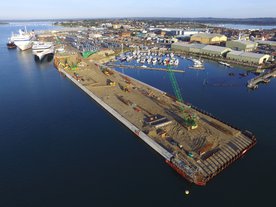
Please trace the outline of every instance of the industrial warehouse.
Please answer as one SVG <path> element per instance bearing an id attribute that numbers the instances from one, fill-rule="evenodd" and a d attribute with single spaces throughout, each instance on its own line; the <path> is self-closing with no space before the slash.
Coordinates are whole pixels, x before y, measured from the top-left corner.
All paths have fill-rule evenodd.
<path id="1" fill-rule="evenodd" d="M 255 64 L 259 64 L 259 65 L 268 61 L 270 57 L 270 56 L 265 54 L 261 54 L 249 52 L 236 51 L 232 51 L 228 53 L 227 54 L 227 58 L 233 60 L 240 62 L 243 62 Z"/>
<path id="2" fill-rule="evenodd" d="M 240 40 L 234 40 L 230 41 L 227 41 L 226 43 L 226 47 L 233 49 L 233 50 L 242 51 L 248 52 L 256 50 L 256 49 L 258 45 L 258 43 L 252 41 Z"/>
<path id="3" fill-rule="evenodd" d="M 200 33 L 196 34 L 192 36 L 191 35 L 191 40 L 189 41 L 193 42 L 197 42 L 199 43 L 212 45 L 213 44 L 220 44 L 227 41 L 227 37 L 224 35 L 212 33 L 213 34 L 209 33 Z"/>
<path id="4" fill-rule="evenodd" d="M 250 52 L 238 51 L 232 50 L 231 48 L 219 46 L 201 44 L 197 43 L 178 42 L 173 44 L 172 44 L 171 48 L 173 51 L 180 52 L 189 53 L 198 55 L 202 55 L 210 57 L 219 58 L 223 58 L 226 60 L 235 61 L 241 63 L 245 63 L 255 65 L 259 65 L 265 63 L 271 59 L 271 56 L 266 54 L 262 54 Z"/>

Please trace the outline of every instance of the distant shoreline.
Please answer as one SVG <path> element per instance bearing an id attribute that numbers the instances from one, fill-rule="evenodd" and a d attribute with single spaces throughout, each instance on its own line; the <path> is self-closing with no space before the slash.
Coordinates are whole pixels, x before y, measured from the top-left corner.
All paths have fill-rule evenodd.
<path id="1" fill-rule="evenodd" d="M 196 17 L 192 18 L 184 17 L 113 17 L 115 18 L 109 17 L 111 18 L 67 18 L 47 19 L 43 19 L 13 20 L 2 20 L 4 23 L 9 22 L 29 22 L 42 21 L 40 22 L 47 21 L 69 21 L 90 20 L 94 20 L 101 19 L 99 20 L 107 19 L 105 20 L 120 19 L 126 19 L 149 20 L 160 20 L 177 21 L 194 22 L 208 24 L 240 24 L 255 25 L 260 26 L 258 25 L 263 25 L 271 26 L 276 25 L 276 17 L 252 18 L 224 18 L 202 17 Z"/>
<path id="2" fill-rule="evenodd" d="M 203 25 L 203 27 L 207 26 L 214 27 L 221 27 L 231 29 L 236 29 L 241 30 L 245 29 L 262 30 L 276 30 L 276 18 L 207 18 L 203 17 L 195 18 L 183 18 L 161 17 L 130 17 L 129 19 L 140 21 L 151 21 L 155 22 L 159 21 L 174 22 L 180 22 L 190 24 L 199 24 Z M 46 20 L 40 19 L 34 20 L 36 19 L 22 20 L 0 20 L 0 25 L 9 25 L 9 24 L 25 22 L 26 23 L 39 22 L 43 23 L 44 22 L 51 22 L 53 25 L 66 27 L 70 27 L 71 22 L 85 21 L 89 22 L 90 21 L 98 21 L 96 20 L 104 21 L 104 20 L 108 21 L 112 21 L 115 19 L 122 20 L 126 18 L 90 18 L 82 19 L 52 19 Z M 57 24 L 61 22 L 63 24 Z"/>

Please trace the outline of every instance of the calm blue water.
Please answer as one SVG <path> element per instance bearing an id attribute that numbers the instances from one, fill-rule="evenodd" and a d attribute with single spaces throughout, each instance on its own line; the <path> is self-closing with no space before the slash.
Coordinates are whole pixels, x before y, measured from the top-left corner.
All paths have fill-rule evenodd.
<path id="1" fill-rule="evenodd" d="M 275 29 L 276 27 L 276 25 L 253 25 L 237 24 L 214 24 L 214 26 L 219 26 L 227 28 L 236 29 L 244 30 L 247 29 L 253 30 L 266 29 Z"/>
<path id="2" fill-rule="evenodd" d="M 7 50 L 5 44 L 11 32 L 18 30 L 19 26 L 0 26 L 0 167 L 0 207 L 14 207 L 107 206 L 225 206 L 274 206 L 275 164 L 276 147 L 275 108 L 276 98 L 275 94 L 276 84 L 275 79 L 268 85 L 261 86 L 257 91 L 251 92 L 244 87 L 247 78 L 234 77 L 228 77 L 229 70 L 210 62 L 206 62 L 206 71 L 186 70 L 185 74 L 176 74 L 184 99 L 242 128 L 252 130 L 258 137 L 258 145 L 241 160 L 237 162 L 217 177 L 205 187 L 198 187 L 189 184 L 168 167 L 162 158 L 95 103 L 79 89 L 55 70 L 51 62 L 36 64 L 30 51 L 22 52 L 15 50 Z M 163 90 L 172 92 L 167 73 L 161 72 L 130 70 L 124 70 L 125 73 L 151 84 Z M 232 87 L 215 87 L 219 83 L 236 84 Z M 33 29 L 40 30 L 50 26 L 38 25 Z M 186 188 L 192 193 L 188 196 L 183 195 Z M 184 61 L 182 68 L 190 62 Z M 205 79 L 209 85 L 203 85 Z M 236 73 L 241 72 L 231 68 Z"/>

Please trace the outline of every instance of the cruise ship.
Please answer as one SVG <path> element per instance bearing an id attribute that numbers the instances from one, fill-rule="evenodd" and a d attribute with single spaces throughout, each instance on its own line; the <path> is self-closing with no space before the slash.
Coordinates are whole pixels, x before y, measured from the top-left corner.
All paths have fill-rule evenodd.
<path id="1" fill-rule="evenodd" d="M 20 29 L 18 34 L 12 34 L 11 39 L 10 37 L 11 42 L 15 42 L 14 43 L 19 49 L 23 51 L 31 48 L 32 46 L 32 41 L 34 38 L 34 34 L 32 32 L 30 33 L 29 34 L 25 28 L 25 31 Z"/>

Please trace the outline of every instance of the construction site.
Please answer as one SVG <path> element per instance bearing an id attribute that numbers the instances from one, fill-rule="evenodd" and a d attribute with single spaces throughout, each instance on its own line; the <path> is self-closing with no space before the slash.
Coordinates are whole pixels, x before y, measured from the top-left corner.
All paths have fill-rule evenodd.
<path id="1" fill-rule="evenodd" d="M 242 156 L 257 143 L 253 134 L 248 131 L 244 131 L 232 126 L 193 106 L 187 104 L 183 101 L 179 87 L 173 71 L 168 66 L 167 71 L 175 94 L 168 94 L 144 83 L 127 76 L 99 63 L 101 58 L 95 59 L 96 58 L 85 59 L 76 53 L 69 47 L 65 47 L 62 53 L 57 52 L 55 55 L 55 65 L 57 69 L 89 95 L 94 100 L 165 158 L 166 163 L 181 175 L 188 181 L 202 186 L 236 160 Z"/>

